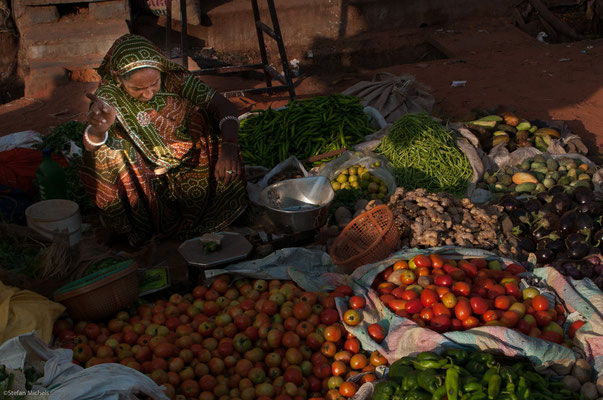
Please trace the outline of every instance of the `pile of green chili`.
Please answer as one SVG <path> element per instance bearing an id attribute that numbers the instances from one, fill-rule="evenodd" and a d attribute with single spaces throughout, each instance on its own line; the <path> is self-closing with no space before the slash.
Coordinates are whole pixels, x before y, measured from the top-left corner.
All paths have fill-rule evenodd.
<path id="1" fill-rule="evenodd" d="M 375 129 L 371 126 L 369 117 L 365 114 L 358 98 L 336 94 L 324 97 L 317 97 L 291 102 L 282 110 L 264 110 L 242 121 L 239 133 L 239 139 L 243 158 L 248 165 L 256 165 L 271 168 L 292 155 L 301 160 L 341 148 L 348 148 L 363 141 L 366 135 L 373 133 Z"/>
<path id="2" fill-rule="evenodd" d="M 434 193 L 447 192 L 457 196 L 463 196 L 466 191 L 468 181 L 472 174 L 472 168 L 468 159 L 456 145 L 454 134 L 448 131 L 426 114 L 407 114 L 395 122 L 390 129 L 387 135 L 376 150 L 388 158 L 393 168 L 397 185 L 409 190 L 423 188 Z"/>
<path id="3" fill-rule="evenodd" d="M 566 390 L 563 383 L 540 375 L 529 361 L 506 357 L 495 357 L 491 354 L 477 351 L 473 352 L 451 348 L 445 350 L 441 355 L 428 351 L 412 356 L 404 357 L 390 365 L 387 380 L 381 382 L 376 385 L 371 400 L 546 400 L 577 400 L 583 398 L 580 394 Z"/>

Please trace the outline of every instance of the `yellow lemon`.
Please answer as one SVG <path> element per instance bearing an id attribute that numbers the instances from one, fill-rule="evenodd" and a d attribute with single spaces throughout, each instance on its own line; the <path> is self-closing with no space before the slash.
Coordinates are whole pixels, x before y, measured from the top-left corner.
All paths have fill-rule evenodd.
<path id="1" fill-rule="evenodd" d="M 353 174 L 349 176 L 348 181 L 351 182 L 357 182 L 358 180 L 358 176 Z"/>
<path id="2" fill-rule="evenodd" d="M 341 174 L 337 177 L 337 181 L 340 183 L 344 183 L 348 181 L 348 179 L 347 175 Z"/>
<path id="3" fill-rule="evenodd" d="M 350 183 L 348 182 L 344 182 L 343 184 L 342 182 L 340 189 L 350 189 Z"/>
<path id="4" fill-rule="evenodd" d="M 333 190 L 339 190 L 341 185 L 340 184 L 340 183 L 336 181 L 332 181 L 331 183 Z"/>
<path id="5" fill-rule="evenodd" d="M 349 175 L 357 175 L 358 168 L 354 166 L 353 166 L 349 168 Z"/>
<path id="6" fill-rule="evenodd" d="M 350 186 L 355 189 L 359 189 L 360 187 L 359 183 L 356 181 L 353 182 L 352 183 L 351 181 Z"/>

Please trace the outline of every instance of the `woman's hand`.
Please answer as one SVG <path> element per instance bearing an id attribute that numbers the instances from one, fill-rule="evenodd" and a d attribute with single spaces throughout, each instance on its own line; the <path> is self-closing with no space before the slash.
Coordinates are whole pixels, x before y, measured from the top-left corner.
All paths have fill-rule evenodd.
<path id="1" fill-rule="evenodd" d="M 87 122 L 91 127 L 89 134 L 90 136 L 95 135 L 89 139 L 96 141 L 101 141 L 105 133 L 115 121 L 116 116 L 116 112 L 114 108 L 97 97 L 93 94 L 88 93 L 86 96 L 93 101 L 87 116 Z"/>
<path id="2" fill-rule="evenodd" d="M 229 142 L 222 142 L 220 155 L 215 168 L 215 178 L 227 185 L 237 179 L 241 173 L 241 165 L 238 154 L 238 147 L 236 144 Z"/>

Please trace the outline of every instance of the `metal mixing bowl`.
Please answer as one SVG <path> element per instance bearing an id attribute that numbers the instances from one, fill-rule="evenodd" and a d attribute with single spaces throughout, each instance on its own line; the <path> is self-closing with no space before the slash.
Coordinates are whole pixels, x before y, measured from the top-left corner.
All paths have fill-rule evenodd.
<path id="1" fill-rule="evenodd" d="M 294 233 L 307 231 L 318 228 L 326 224 L 330 205 L 334 197 L 334 192 L 328 179 L 322 175 L 282 181 L 271 185 L 262 190 L 259 201 L 261 205 L 267 209 L 268 215 L 275 226 L 288 232 Z"/>

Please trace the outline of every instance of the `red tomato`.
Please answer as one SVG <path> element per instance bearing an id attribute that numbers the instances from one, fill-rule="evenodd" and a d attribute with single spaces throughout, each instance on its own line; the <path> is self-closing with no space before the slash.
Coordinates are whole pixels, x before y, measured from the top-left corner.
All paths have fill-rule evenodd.
<path id="1" fill-rule="evenodd" d="M 496 311 L 494 310 L 487 310 L 482 316 L 483 320 L 486 322 L 492 321 L 494 320 L 498 320 L 498 315 Z"/>
<path id="2" fill-rule="evenodd" d="M 401 261 L 397 261 L 393 266 L 393 269 L 394 271 L 402 269 L 408 269 L 408 265 L 407 261 L 403 260 L 399 260 Z"/>
<path id="3" fill-rule="evenodd" d="M 451 320 L 449 316 L 443 315 L 439 315 L 441 316 L 436 316 L 430 320 L 430 328 L 439 333 L 443 333 L 449 331 L 452 325 Z"/>
<path id="4" fill-rule="evenodd" d="M 406 289 L 402 295 L 402 299 L 407 301 L 415 299 L 419 297 L 419 295 L 417 292 L 417 291 Z"/>
<path id="5" fill-rule="evenodd" d="M 360 296 L 356 295 L 352 296 L 351 296 L 349 300 L 349 304 L 352 309 L 357 309 L 364 308 L 366 304 L 366 302 L 364 298 Z"/>
<path id="6" fill-rule="evenodd" d="M 482 269 L 487 268 L 487 264 L 488 265 L 486 260 L 482 258 L 473 258 L 469 260 L 472 264 L 474 264 L 478 269 Z"/>
<path id="7" fill-rule="evenodd" d="M 488 311 L 489 306 L 486 300 L 480 297 L 473 297 L 470 299 L 470 303 L 473 313 L 476 314 L 481 315 Z"/>
<path id="8" fill-rule="evenodd" d="M 450 308 L 447 308 L 444 304 L 440 303 L 434 303 L 432 307 L 434 314 L 435 317 L 440 316 L 442 315 L 450 317 L 452 316 L 452 311 L 451 313 Z"/>
<path id="9" fill-rule="evenodd" d="M 504 295 L 506 294 L 506 290 L 503 286 L 499 284 L 495 284 L 489 289 L 488 294 L 488 298 L 495 298 L 498 296 Z"/>
<path id="10" fill-rule="evenodd" d="M 405 310 L 398 310 L 400 311 L 395 311 L 395 314 L 401 317 L 406 318 L 410 318 L 410 314 Z"/>
<path id="11" fill-rule="evenodd" d="M 351 296 L 353 293 L 353 291 L 351 287 L 347 285 L 342 285 L 338 287 L 334 290 L 344 295 L 345 296 Z"/>
<path id="12" fill-rule="evenodd" d="M 523 319 L 520 319 L 517 324 L 516 327 L 519 331 L 527 335 L 530 331 L 532 327 L 532 326 L 530 323 Z"/>
<path id="13" fill-rule="evenodd" d="M 387 294 L 391 293 L 394 288 L 396 287 L 393 283 L 389 282 L 382 282 L 377 286 L 377 290 L 379 294 Z"/>
<path id="14" fill-rule="evenodd" d="M 348 309 L 344 314 L 344 315 L 343 319 L 346 324 L 352 326 L 358 325 L 361 321 L 361 319 L 360 315 L 357 311 L 353 309 Z"/>
<path id="15" fill-rule="evenodd" d="M 424 255 L 418 255 L 413 258 L 414 264 L 418 267 L 430 267 L 432 266 L 432 262 L 430 258 Z"/>
<path id="16" fill-rule="evenodd" d="M 535 315 L 534 316 L 538 325 L 542 327 L 543 327 L 549 324 L 553 319 L 549 313 L 545 311 L 536 311 Z"/>
<path id="17" fill-rule="evenodd" d="M 511 264 L 510 264 L 506 267 L 506 271 L 512 273 L 510 274 L 516 275 L 521 273 L 526 272 L 526 269 L 520 265 L 513 263 Z"/>
<path id="18" fill-rule="evenodd" d="M 504 287 L 506 291 L 506 294 L 514 297 L 518 300 L 522 298 L 522 294 L 520 289 L 518 285 L 514 283 L 506 283 L 505 282 Z"/>
<path id="19" fill-rule="evenodd" d="M 435 286 L 436 293 L 437 293 L 439 298 L 442 299 L 442 298 L 446 293 L 450 292 L 450 289 L 448 287 L 440 286 Z"/>
<path id="20" fill-rule="evenodd" d="M 477 276 L 478 269 L 474 264 L 470 263 L 465 263 L 461 265 L 460 264 L 460 269 L 468 276 L 472 278 Z"/>
<path id="21" fill-rule="evenodd" d="M 449 275 L 446 274 L 442 275 L 436 275 L 434 278 L 434 284 L 438 286 L 449 287 L 453 286 L 453 280 L 451 276 Z"/>
<path id="22" fill-rule="evenodd" d="M 350 338 L 352 339 L 347 339 L 344 343 L 344 350 L 346 350 L 354 354 L 358 353 L 360 350 L 360 342 L 355 338 Z"/>
<path id="23" fill-rule="evenodd" d="M 463 300 L 459 300 L 456 305 L 455 308 L 455 315 L 458 319 L 462 321 L 468 318 L 472 314 L 472 310 L 469 301 Z"/>
<path id="24" fill-rule="evenodd" d="M 422 304 L 426 307 L 430 307 L 432 304 L 437 303 L 439 298 L 437 294 L 434 290 L 428 289 L 424 289 L 421 293 L 420 297 Z"/>
<path id="25" fill-rule="evenodd" d="M 424 321 L 429 321 L 434 318 L 434 313 L 432 308 L 428 307 L 427 307 L 422 310 L 421 309 L 420 315 L 421 319 L 426 320 Z"/>
<path id="26" fill-rule="evenodd" d="M 393 272 L 393 267 L 388 267 L 381 273 L 382 277 L 385 281 L 387 281 L 389 277 Z"/>
<path id="27" fill-rule="evenodd" d="M 466 273 L 462 270 L 459 268 L 456 269 L 451 271 L 450 274 L 454 281 L 462 281 L 466 279 Z"/>
<path id="28" fill-rule="evenodd" d="M 402 294 L 404 293 L 405 289 L 401 287 L 396 287 L 398 288 L 393 289 L 391 293 L 389 293 L 398 299 L 402 299 Z"/>
<path id="29" fill-rule="evenodd" d="M 389 304 L 389 302 L 395 299 L 396 299 L 393 295 L 389 294 L 384 294 L 379 297 L 381 301 L 385 304 Z"/>
<path id="30" fill-rule="evenodd" d="M 502 310 L 506 310 L 510 307 L 511 303 L 511 300 L 509 296 L 501 295 L 500 295 L 495 298 L 494 303 L 495 308 Z"/>
<path id="31" fill-rule="evenodd" d="M 445 263 L 442 268 L 443 268 L 446 273 L 449 273 L 454 270 L 457 269 L 456 266 L 452 265 L 450 261 L 449 261 Z"/>
<path id="32" fill-rule="evenodd" d="M 452 292 L 457 296 L 468 296 L 470 293 L 471 289 L 470 285 L 465 282 L 455 282 L 452 286 Z"/>
<path id="33" fill-rule="evenodd" d="M 456 318 L 452 318 L 454 319 L 451 319 L 451 330 L 454 331 L 459 331 L 463 329 L 462 321 Z"/>
<path id="34" fill-rule="evenodd" d="M 406 308 L 407 301 L 406 300 L 394 299 L 395 300 L 391 300 L 388 305 L 394 312 L 405 310 Z"/>
<path id="35" fill-rule="evenodd" d="M 442 268 L 444 264 L 444 260 L 443 259 L 440 255 L 436 254 L 432 254 L 429 256 L 433 268 Z"/>
<path id="36" fill-rule="evenodd" d="M 517 324 L 519 320 L 519 316 L 516 312 L 512 311 L 505 311 L 500 319 L 501 323 L 508 328 L 513 328 Z"/>
<path id="37" fill-rule="evenodd" d="M 548 299 L 544 296 L 539 294 L 535 296 L 532 300 L 532 305 L 536 311 L 544 311 L 548 309 L 549 307 Z"/>
<path id="38" fill-rule="evenodd" d="M 462 321 L 462 325 L 465 330 L 466 330 L 480 326 L 479 325 L 479 320 L 474 316 L 469 316 L 463 320 Z"/>
<path id="39" fill-rule="evenodd" d="M 415 314 L 420 312 L 424 307 L 420 299 L 416 298 L 406 302 L 406 311 L 411 314 Z"/>
<path id="40" fill-rule="evenodd" d="M 378 343 L 381 343 L 384 339 L 386 335 L 386 333 L 385 328 L 381 325 L 377 323 L 376 323 L 369 325 L 367 328 L 368 333 L 371 338 Z"/>
<path id="41" fill-rule="evenodd" d="M 456 306 L 458 301 L 458 300 L 454 293 L 450 292 L 448 292 L 443 295 L 441 299 L 442 304 L 446 307 L 450 309 Z"/>

